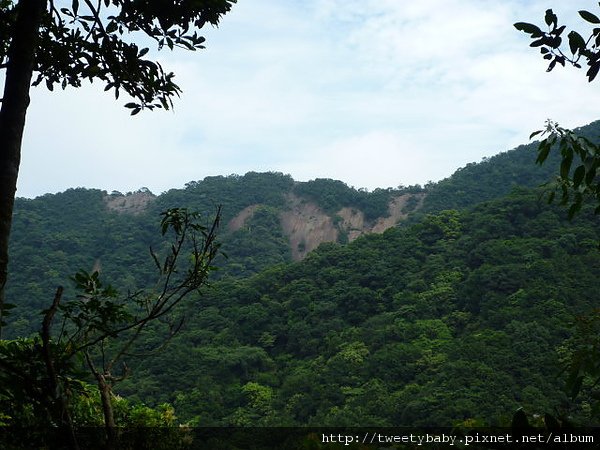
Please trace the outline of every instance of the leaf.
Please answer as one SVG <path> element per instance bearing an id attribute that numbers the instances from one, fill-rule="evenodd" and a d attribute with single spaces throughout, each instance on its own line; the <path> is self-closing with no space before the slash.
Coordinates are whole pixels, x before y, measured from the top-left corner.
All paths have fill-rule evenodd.
<path id="1" fill-rule="evenodd" d="M 545 21 L 548 26 L 552 26 L 554 24 L 555 28 L 557 23 L 557 18 L 556 14 L 554 14 L 552 9 L 547 9 L 545 15 Z"/>
<path id="2" fill-rule="evenodd" d="M 569 209 L 568 214 L 568 219 L 571 220 L 574 216 L 581 208 L 582 205 L 581 202 L 575 202 L 577 203 L 573 203 Z"/>
<path id="3" fill-rule="evenodd" d="M 79 1 L 77 0 L 73 0 L 72 4 L 72 8 L 75 15 L 79 14 L 78 13 L 79 5 Z"/>
<path id="4" fill-rule="evenodd" d="M 538 156 L 535 163 L 542 164 L 547 158 L 551 148 L 547 141 L 541 141 L 543 142 L 539 145 L 538 152 Z"/>
<path id="5" fill-rule="evenodd" d="M 543 133 L 544 130 L 538 130 L 534 132 L 529 136 L 530 141 L 533 137 L 534 137 L 542 133 Z"/>
<path id="6" fill-rule="evenodd" d="M 539 47 L 545 44 L 546 44 L 547 40 L 544 36 L 543 38 L 537 40 L 530 43 L 530 47 Z"/>
<path id="7" fill-rule="evenodd" d="M 557 419 L 553 416 L 547 413 L 546 413 L 544 417 L 544 422 L 548 431 L 550 431 L 555 432 L 560 430 L 561 426 Z"/>
<path id="8" fill-rule="evenodd" d="M 114 21 L 109 22 L 107 26 L 106 27 L 106 32 L 110 34 L 110 33 L 114 33 L 117 30 L 118 26 L 116 22 L 116 21 L 112 20 Z"/>
<path id="9" fill-rule="evenodd" d="M 514 26 L 517 30 L 522 31 L 533 36 L 530 37 L 534 38 L 535 37 L 539 37 L 543 36 L 543 33 L 541 29 L 535 25 L 528 23 L 523 22 L 519 22 L 514 24 Z"/>
<path id="10" fill-rule="evenodd" d="M 578 11 L 581 17 L 588 22 L 595 24 L 600 24 L 600 18 L 599 18 L 595 15 L 585 10 L 582 10 Z"/>
<path id="11" fill-rule="evenodd" d="M 581 52 L 581 50 L 585 49 L 585 41 L 581 35 L 575 31 L 571 31 L 568 35 L 569 44 L 572 54 L 576 54 L 578 51 Z"/>
<path id="12" fill-rule="evenodd" d="M 572 162 L 572 154 L 569 158 L 569 156 L 563 157 L 563 159 L 560 168 L 560 174 L 561 178 L 565 179 L 569 178 L 568 177 Z"/>
<path id="13" fill-rule="evenodd" d="M 578 188 L 585 176 L 586 172 L 585 168 L 583 165 L 579 165 L 574 172 L 573 179 L 573 183 L 575 188 Z"/>
<path id="14" fill-rule="evenodd" d="M 590 82 L 594 80 L 600 69 L 600 63 L 596 62 L 597 63 L 592 64 L 589 69 L 587 73 L 588 81 Z"/>
<path id="15" fill-rule="evenodd" d="M 519 408 L 515 413 L 513 416 L 511 426 L 511 430 L 525 429 L 530 427 L 530 425 L 526 415 L 522 408 Z"/>
<path id="16" fill-rule="evenodd" d="M 566 27 L 566 26 L 563 25 L 555 30 L 551 31 L 553 32 L 551 33 L 557 37 L 561 35 L 564 31 Z"/>
<path id="17" fill-rule="evenodd" d="M 587 172 L 585 181 L 587 185 L 591 185 L 596 176 L 597 168 L 596 166 L 592 166 Z"/>

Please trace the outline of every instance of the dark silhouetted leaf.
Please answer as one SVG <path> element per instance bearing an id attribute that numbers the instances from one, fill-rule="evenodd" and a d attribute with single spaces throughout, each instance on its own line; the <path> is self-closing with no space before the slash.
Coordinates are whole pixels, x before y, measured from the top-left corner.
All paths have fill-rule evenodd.
<path id="1" fill-rule="evenodd" d="M 547 9 L 545 15 L 545 21 L 548 26 L 552 26 L 556 27 L 557 22 L 557 18 L 556 14 L 554 14 L 552 9 Z"/>
<path id="2" fill-rule="evenodd" d="M 595 15 L 585 10 L 580 10 L 579 13 L 582 18 L 588 22 L 595 24 L 600 24 L 600 18 L 599 18 Z"/>
<path id="3" fill-rule="evenodd" d="M 544 417 L 544 422 L 548 431 L 553 431 L 551 432 L 559 431 L 561 427 L 561 425 L 555 417 L 547 413 L 546 413 Z"/>
<path id="4" fill-rule="evenodd" d="M 546 160 L 550 151 L 550 146 L 547 141 L 543 141 L 540 145 L 538 151 L 538 155 L 536 161 L 536 163 L 541 164 Z"/>
<path id="5" fill-rule="evenodd" d="M 543 133 L 544 130 L 538 130 L 530 134 L 529 139 L 531 139 L 536 136 L 542 133 Z"/>
<path id="6" fill-rule="evenodd" d="M 572 204 L 570 208 L 569 207 L 568 216 L 569 220 L 571 220 L 579 210 L 580 210 L 582 205 L 581 202 L 575 202 L 577 203 Z M 579 384 L 578 390 L 580 389 L 580 385 Z"/>
<path id="7" fill-rule="evenodd" d="M 573 158 L 571 154 L 570 158 L 569 156 L 563 157 L 563 159 L 560 168 L 560 175 L 563 179 L 567 179 L 568 178 Z"/>
<path id="8" fill-rule="evenodd" d="M 514 27 L 518 30 L 532 35 L 532 37 L 539 37 L 543 36 L 543 33 L 541 29 L 535 25 L 528 23 L 523 22 L 519 22 L 514 24 Z"/>
<path id="9" fill-rule="evenodd" d="M 511 428 L 514 430 L 521 430 L 525 429 L 530 428 L 530 425 L 526 415 L 522 408 L 519 408 L 513 416 L 512 421 Z"/>
<path id="10" fill-rule="evenodd" d="M 542 38 L 537 40 L 530 43 L 530 47 L 538 47 L 544 45 L 545 43 L 546 45 L 548 40 L 544 37 Z"/>
<path id="11" fill-rule="evenodd" d="M 585 168 L 582 164 L 575 169 L 573 177 L 573 183 L 575 188 L 578 188 L 585 176 L 586 172 Z"/>
<path id="12" fill-rule="evenodd" d="M 568 35 L 569 44 L 571 52 L 575 54 L 585 48 L 585 41 L 581 35 L 575 31 L 571 31 Z"/>
<path id="13" fill-rule="evenodd" d="M 592 64 L 588 70 L 587 75 L 586 73 L 589 82 L 593 81 L 597 75 L 599 70 L 600 70 L 600 64 L 596 62 L 597 63 Z"/>

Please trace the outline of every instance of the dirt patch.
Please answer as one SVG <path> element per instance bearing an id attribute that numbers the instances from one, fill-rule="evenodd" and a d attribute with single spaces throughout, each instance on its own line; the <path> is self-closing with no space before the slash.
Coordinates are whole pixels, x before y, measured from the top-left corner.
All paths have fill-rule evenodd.
<path id="1" fill-rule="evenodd" d="M 366 223 L 363 212 L 352 208 L 343 208 L 336 214 L 343 220 L 340 224 L 340 229 L 347 233 L 350 242 L 365 234 L 372 233 L 382 233 L 388 229 L 394 227 L 408 216 L 403 210 L 410 198 L 416 197 L 418 202 L 412 211 L 417 209 L 421 206 L 424 196 L 421 194 L 405 194 L 392 198 L 388 206 L 388 216 L 379 218 L 373 223 Z"/>
<path id="2" fill-rule="evenodd" d="M 338 225 L 340 229 L 347 234 L 349 243 L 365 233 L 365 220 L 363 212 L 354 208 L 344 207 L 336 215 L 342 219 Z"/>
<path id="3" fill-rule="evenodd" d="M 424 198 L 424 194 L 403 194 L 392 199 L 388 207 L 388 217 L 383 218 L 379 218 L 369 232 L 376 233 L 381 233 L 394 226 L 399 222 L 405 219 L 408 215 L 408 213 L 415 211 L 421 207 Z M 406 213 L 403 210 L 407 203 L 412 197 L 417 198 L 417 203 L 412 210 Z"/>
<path id="4" fill-rule="evenodd" d="M 107 208 L 110 210 L 116 211 L 120 213 L 124 213 L 136 215 L 141 213 L 146 210 L 148 204 L 152 202 L 156 197 L 155 195 L 148 191 L 149 192 L 137 192 L 125 195 L 105 195 L 104 200 Z"/>
<path id="5" fill-rule="evenodd" d="M 411 197 L 415 196 L 418 201 L 413 210 L 420 208 L 424 198 L 424 194 L 404 194 L 393 198 L 388 207 L 388 216 L 379 218 L 373 223 L 366 222 L 363 212 L 355 208 L 346 207 L 339 210 L 333 218 L 329 216 L 314 203 L 290 194 L 288 198 L 288 209 L 281 213 L 280 217 L 283 230 L 290 240 L 293 260 L 301 260 L 311 251 L 318 247 L 321 243 L 338 241 L 341 233 L 346 234 L 348 241 L 350 242 L 365 234 L 372 233 L 382 233 L 386 230 L 393 227 L 406 218 L 408 214 L 402 211 Z"/>
<path id="6" fill-rule="evenodd" d="M 323 242 L 335 242 L 338 238 L 338 231 L 334 225 L 332 218 L 326 214 L 314 203 L 306 201 L 290 193 L 287 198 L 289 205 L 288 209 L 280 214 L 281 222 L 285 234 L 289 237 L 292 254 L 292 258 L 295 260 L 303 259 L 308 253 L 316 248 Z"/>
<path id="7" fill-rule="evenodd" d="M 242 228 L 247 220 L 250 218 L 259 207 L 261 205 L 255 204 L 249 206 L 245 208 L 232 219 L 231 219 L 227 225 L 228 230 L 232 232 L 236 231 Z"/>

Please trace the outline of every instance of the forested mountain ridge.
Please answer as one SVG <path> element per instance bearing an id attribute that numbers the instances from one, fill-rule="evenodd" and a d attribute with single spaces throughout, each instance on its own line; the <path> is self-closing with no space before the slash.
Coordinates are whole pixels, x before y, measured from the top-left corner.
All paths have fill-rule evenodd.
<path id="1" fill-rule="evenodd" d="M 555 180 L 559 171 L 561 159 L 558 151 L 551 152 L 546 162 L 542 165 L 535 164 L 538 142 L 521 145 L 515 149 L 497 154 L 478 163 L 471 163 L 459 169 L 449 177 L 427 187 L 427 195 L 419 216 L 425 213 L 439 211 L 445 209 L 461 209 L 474 206 L 479 203 L 497 198 L 507 194 L 516 186 L 537 187 Z M 590 139 L 595 142 L 600 142 L 600 121 L 596 121 L 585 126 L 575 129 L 577 133 Z"/>
<path id="2" fill-rule="evenodd" d="M 330 243 L 322 246 L 299 263 L 276 266 L 247 279 L 227 279 L 215 284 L 189 313 L 187 326 L 165 352 L 132 365 L 135 374 L 117 390 L 123 394 L 153 404 L 170 401 L 182 419 L 196 425 L 296 425 L 379 426 L 452 425 L 463 422 L 506 426 L 517 407 L 538 415 L 548 412 L 585 422 L 591 419 L 584 403 L 569 404 L 560 376 L 575 318 L 597 306 L 595 286 L 600 267 L 599 239 L 600 221 L 588 211 L 571 223 L 562 209 L 539 200 L 539 193 L 522 189 L 505 198 L 491 201 L 467 211 L 449 210 L 429 215 L 417 224 L 370 235 L 346 245 Z"/>
<path id="3" fill-rule="evenodd" d="M 541 167 L 533 164 L 536 155 L 534 143 L 469 166 L 437 184 L 394 189 L 355 190 L 336 180 L 297 183 L 288 175 L 272 173 L 206 178 L 156 196 L 144 189 L 129 195 L 80 188 L 17 203 L 13 239 L 10 294 L 17 305 L 7 330 L 13 337 L 39 331 L 40 310 L 47 308 L 55 288 L 79 269 L 100 269 L 102 278 L 124 292 L 153 283 L 148 247 L 161 248 L 157 223 L 160 212 L 171 207 L 187 207 L 204 212 L 208 224 L 218 202 L 224 205 L 221 240 L 229 259 L 220 259 L 212 286 L 186 303 L 187 324 L 164 351 L 149 358 L 131 359 L 132 376 L 115 388 L 121 395 L 153 405 L 170 401 L 181 420 L 194 425 L 451 425 L 457 423 L 506 424 L 518 406 L 534 413 L 554 412 L 588 423 L 593 419 L 586 405 L 596 395 L 585 385 L 583 402 L 569 403 L 558 376 L 572 347 L 573 322 L 598 305 L 596 284 L 600 267 L 600 221 L 586 209 L 571 223 L 560 205 L 547 205 L 536 186 L 552 178 L 558 157 Z M 294 238 L 294 230 L 301 227 L 338 232 L 309 254 L 307 243 Z M 377 230 L 377 225 L 399 213 L 403 226 Z M 150 335 L 139 341 L 141 354 L 161 339 Z M 292 263 L 294 247 L 300 260 Z M 586 128 L 593 134 L 597 123 Z"/>
<path id="4" fill-rule="evenodd" d="M 126 291 L 153 284 L 153 264 L 148 248 L 160 248 L 161 242 L 158 224 L 161 212 L 176 207 L 202 212 L 208 225 L 216 211 L 217 204 L 222 204 L 222 217 L 219 237 L 224 255 L 215 262 L 220 269 L 214 274 L 217 278 L 247 276 L 273 265 L 303 258 L 321 243 L 331 241 L 346 243 L 367 232 L 381 232 L 394 225 L 419 206 L 422 197 L 421 188 L 379 189 L 372 192 L 350 188 L 341 181 L 317 180 L 305 183 L 295 182 L 288 174 L 251 172 L 244 175 L 218 176 L 187 184 L 185 189 L 174 189 L 157 196 L 144 188 L 129 194 L 81 188 L 71 189 L 59 194 L 49 194 L 33 199 L 17 199 L 11 241 L 11 276 L 7 291 L 10 297 L 23 297 L 28 299 L 26 303 L 14 302 L 25 309 L 13 325 L 16 336 L 36 326 L 38 311 L 47 306 L 48 296 L 59 284 L 69 286 L 68 279 L 78 270 L 100 270 L 104 278 Z"/>
<path id="5" fill-rule="evenodd" d="M 340 181 L 325 179 L 319 179 L 309 182 L 293 182 L 287 186 L 287 190 L 275 191 L 274 196 L 262 197 L 255 195 L 262 190 L 270 188 L 270 184 L 275 178 L 286 182 L 290 177 L 276 173 L 249 173 L 243 176 L 210 177 L 198 182 L 188 183 L 187 190 L 196 191 L 193 198 L 186 199 L 191 208 L 203 210 L 210 214 L 207 205 L 214 202 L 213 195 L 219 197 L 219 192 L 211 192 L 211 184 L 215 184 L 216 190 L 233 183 L 232 189 L 240 192 L 249 190 L 255 194 L 249 198 L 235 201 L 229 197 L 223 206 L 226 224 L 221 231 L 226 241 L 229 234 L 250 229 L 255 215 L 264 215 L 266 210 L 278 216 L 279 224 L 271 223 L 276 228 L 281 228 L 289 242 L 291 255 L 294 260 L 300 260 L 324 242 L 349 242 L 366 233 L 380 233 L 395 225 L 421 206 L 424 195 L 421 188 L 381 189 L 371 192 L 350 188 Z M 124 195 L 117 192 L 104 196 L 107 209 L 125 214 L 138 215 L 151 208 L 151 204 L 158 198 L 146 189 Z M 176 196 L 184 194 L 177 189 L 162 195 Z M 258 184 L 247 186 L 254 177 L 258 180 Z M 276 195 L 283 196 L 283 202 Z M 324 196 L 315 193 L 325 192 Z M 261 203 L 248 203 L 261 200 Z M 164 199 L 157 201 L 164 204 Z"/>
<path id="6" fill-rule="evenodd" d="M 369 192 L 352 188 L 339 180 L 319 179 L 308 182 L 295 182 L 290 176 L 279 173 L 248 173 L 244 175 L 215 176 L 187 183 L 184 189 L 172 189 L 157 196 L 143 188 L 134 193 L 106 192 L 94 189 L 77 188 L 58 194 L 49 194 L 33 199 L 17 198 L 11 240 L 11 277 L 7 287 L 8 296 L 28 299 L 11 332 L 17 335 L 32 329 L 37 321 L 37 311 L 46 307 L 51 294 L 57 285 L 69 286 L 68 279 L 78 270 L 101 269 L 105 278 L 125 291 L 153 283 L 149 246 L 159 244 L 158 222 L 160 212 L 173 207 L 185 207 L 205 213 L 208 222 L 218 204 L 224 205 L 220 235 L 223 252 L 229 257 L 218 259 L 216 276 L 249 276 L 273 265 L 303 258 L 322 242 L 348 242 L 365 233 L 380 232 L 408 218 L 415 222 L 426 213 L 452 208 L 461 209 L 507 194 L 514 186 L 536 187 L 552 178 L 560 158 L 554 154 L 544 166 L 534 165 L 536 144 L 529 144 L 460 169 L 446 179 L 429 185 L 379 189 Z M 579 129 L 588 136 L 600 135 L 600 121 Z"/>

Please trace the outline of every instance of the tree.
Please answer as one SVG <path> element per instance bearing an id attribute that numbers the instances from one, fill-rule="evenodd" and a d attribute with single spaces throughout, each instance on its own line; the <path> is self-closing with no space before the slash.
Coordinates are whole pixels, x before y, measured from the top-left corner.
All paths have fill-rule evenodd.
<path id="1" fill-rule="evenodd" d="M 578 135 L 571 130 L 562 128 L 556 123 L 548 120 L 545 129 L 532 133 L 530 138 L 540 135 L 546 137 L 539 143 L 537 163 L 543 164 L 552 148 L 558 146 L 562 159 L 555 189 L 561 193 L 561 202 L 569 205 L 569 217 L 572 218 L 581 208 L 585 197 L 591 197 L 596 204 L 595 214 L 600 213 L 600 182 L 597 176 L 597 171 L 600 164 L 600 147 L 585 137 Z M 586 40 L 577 31 L 571 30 L 567 35 L 569 50 L 564 49 L 562 36 L 567 27 L 558 25 L 558 18 L 551 8 L 545 12 L 545 21 L 548 31 L 544 31 L 536 25 L 524 22 L 514 23 L 515 28 L 528 34 L 533 40 L 530 47 L 539 48 L 544 59 L 550 61 L 547 71 L 552 71 L 558 63 L 564 67 L 568 63 L 577 68 L 582 68 L 581 61 L 585 61 L 588 68 L 586 75 L 590 83 L 595 79 L 600 69 L 600 18 L 589 11 L 580 10 L 579 15 L 587 22 L 595 26 Z M 549 202 L 554 199 L 556 191 L 550 193 Z M 574 165 L 574 159 L 579 162 Z"/>
<path id="2" fill-rule="evenodd" d="M 149 331 L 159 348 L 178 332 L 186 316 L 180 307 L 186 297 L 205 286 L 220 246 L 216 241 L 216 232 L 221 216 L 219 207 L 211 227 L 200 225 L 200 215 L 186 209 L 174 208 L 162 213 L 161 231 L 163 236 L 168 234 L 173 238 L 163 261 L 151 250 L 158 273 L 156 288 L 129 293 L 122 298 L 111 286 L 103 286 L 98 273 L 78 272 L 73 279 L 80 294 L 74 299 L 62 301 L 63 288 L 58 288 L 52 304 L 44 313 L 40 338 L 32 340 L 0 341 L 0 385 L 0 407 L 3 400 L 8 400 L 10 415 L 0 413 L 1 418 L 27 422 L 22 410 L 28 407 L 33 410 L 38 426 L 61 426 L 67 429 L 71 448 L 79 448 L 72 416 L 74 399 L 84 387 L 78 362 L 84 361 L 97 384 L 108 447 L 114 448 L 117 440 L 113 386 L 127 376 L 129 371 L 122 359 L 135 353 L 136 345 L 145 331 Z M 52 333 L 52 326 L 57 316 L 62 318 L 59 332 Z M 168 327 L 167 337 L 161 337 L 160 324 Z"/>
<path id="3" fill-rule="evenodd" d="M 29 100 L 30 86 L 44 82 L 50 91 L 58 84 L 64 89 L 68 86 L 79 87 L 84 79 L 101 81 L 105 86 L 105 90 L 114 90 L 116 99 L 123 91 L 135 100 L 124 105 L 135 115 L 144 109 L 170 108 L 174 97 L 182 92 L 173 80 L 173 73 L 165 72 L 160 64 L 145 58 L 149 50 L 129 41 L 129 34 L 148 37 L 156 42 L 159 50 L 165 46 L 171 49 L 176 47 L 191 50 L 202 49 L 205 39 L 197 33 L 206 24 L 218 25 L 220 18 L 229 11 L 236 0 L 99 0 L 95 2 L 89 0 L 65 2 L 65 7 L 52 0 L 0 0 L 0 70 L 5 70 L 4 92 L 0 110 L 0 331 L 2 324 L 2 314 L 5 309 L 4 290 L 7 281 L 8 247 L 20 160 L 22 139 Z"/>

